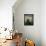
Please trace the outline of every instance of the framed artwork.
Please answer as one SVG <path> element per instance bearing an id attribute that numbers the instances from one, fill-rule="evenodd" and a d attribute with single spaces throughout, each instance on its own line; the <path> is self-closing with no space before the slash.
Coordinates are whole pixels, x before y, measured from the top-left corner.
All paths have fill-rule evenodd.
<path id="1" fill-rule="evenodd" d="M 34 25 L 34 14 L 24 14 L 24 25 Z"/>

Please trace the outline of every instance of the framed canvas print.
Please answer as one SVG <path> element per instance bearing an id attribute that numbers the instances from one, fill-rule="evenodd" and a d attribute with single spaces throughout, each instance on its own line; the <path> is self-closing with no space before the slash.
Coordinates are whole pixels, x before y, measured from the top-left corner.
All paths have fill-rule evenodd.
<path id="1" fill-rule="evenodd" d="M 34 15 L 32 14 L 24 14 L 24 25 L 33 25 L 34 23 Z"/>

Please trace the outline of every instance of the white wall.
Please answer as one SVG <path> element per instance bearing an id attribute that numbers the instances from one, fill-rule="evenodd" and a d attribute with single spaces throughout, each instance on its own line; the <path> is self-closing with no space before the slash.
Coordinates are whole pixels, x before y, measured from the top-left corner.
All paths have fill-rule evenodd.
<path id="1" fill-rule="evenodd" d="M 41 3 L 41 14 L 40 19 L 41 23 L 40 21 L 41 25 L 41 36 L 42 40 L 41 38 L 42 42 L 42 46 L 46 46 L 46 0 L 42 0 Z"/>
<path id="2" fill-rule="evenodd" d="M 12 28 L 12 8 L 13 4 L 17 1 L 15 0 L 0 0 L 0 27 L 6 27 L 10 29 Z"/>
<path id="3" fill-rule="evenodd" d="M 28 37 L 26 38 L 31 39 L 35 41 L 36 46 L 41 46 L 41 36 L 40 31 L 41 33 L 40 24 L 40 20 L 41 10 L 41 6 L 40 2 L 41 4 L 40 0 L 23 0 L 23 2 L 16 8 L 14 12 L 15 20 L 15 27 L 18 31 L 23 33 L 25 38 Z M 32 26 L 24 26 L 24 14 L 34 14 L 34 25 Z M 14 4 L 14 6 L 15 6 L 15 5 Z"/>

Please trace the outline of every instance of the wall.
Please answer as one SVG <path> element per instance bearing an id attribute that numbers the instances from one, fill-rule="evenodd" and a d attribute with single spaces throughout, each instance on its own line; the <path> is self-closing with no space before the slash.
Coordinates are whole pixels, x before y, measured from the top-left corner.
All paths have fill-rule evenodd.
<path id="1" fill-rule="evenodd" d="M 12 8 L 13 4 L 17 1 L 15 0 L 0 0 L 0 27 L 6 27 L 10 29 L 12 28 Z"/>
<path id="2" fill-rule="evenodd" d="M 41 6 L 40 2 L 41 4 L 40 0 L 23 0 L 23 2 L 15 9 L 14 10 L 14 15 L 15 19 L 14 17 L 15 21 L 15 29 L 19 30 L 18 31 L 18 32 L 22 32 L 25 39 L 26 38 L 36 41 L 35 42 L 36 46 L 41 46 L 41 36 L 40 31 L 41 33 L 40 24 L 40 20 L 41 10 Z M 34 14 L 34 25 L 32 26 L 24 26 L 24 14 Z M 15 4 L 14 6 L 16 6 Z"/>
<path id="3" fill-rule="evenodd" d="M 46 0 L 42 0 L 41 3 L 41 14 L 40 18 L 41 28 L 41 36 L 42 46 L 46 46 Z"/>

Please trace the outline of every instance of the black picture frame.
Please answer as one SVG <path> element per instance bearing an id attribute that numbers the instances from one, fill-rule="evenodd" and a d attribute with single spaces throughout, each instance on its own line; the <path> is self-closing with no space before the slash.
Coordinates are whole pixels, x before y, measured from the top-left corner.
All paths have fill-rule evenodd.
<path id="1" fill-rule="evenodd" d="M 30 25 L 30 26 L 34 25 L 34 14 L 24 14 L 24 25 Z"/>

